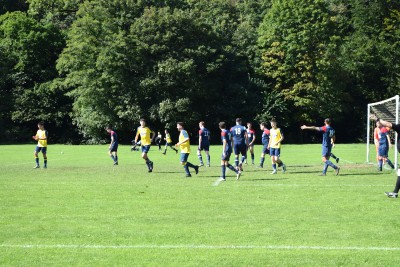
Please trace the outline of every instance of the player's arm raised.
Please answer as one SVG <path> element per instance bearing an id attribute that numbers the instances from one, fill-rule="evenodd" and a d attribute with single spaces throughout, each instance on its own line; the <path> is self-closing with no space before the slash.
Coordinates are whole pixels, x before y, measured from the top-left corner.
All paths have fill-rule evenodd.
<path id="1" fill-rule="evenodd" d="M 374 120 L 379 121 L 382 126 L 386 127 L 391 128 L 393 127 L 392 123 L 389 122 L 381 119 L 374 114 L 371 114 L 370 116 L 370 120 Z"/>
<path id="2" fill-rule="evenodd" d="M 319 131 L 320 129 L 320 127 L 312 126 L 308 126 L 305 125 L 301 126 L 301 129 L 304 130 L 314 130 Z"/>

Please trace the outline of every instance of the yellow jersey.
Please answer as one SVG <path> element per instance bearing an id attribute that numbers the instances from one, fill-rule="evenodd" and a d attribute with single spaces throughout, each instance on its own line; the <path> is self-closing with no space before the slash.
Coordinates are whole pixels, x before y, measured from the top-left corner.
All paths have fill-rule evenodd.
<path id="1" fill-rule="evenodd" d="M 141 144 L 142 146 L 151 145 L 151 133 L 153 133 L 154 132 L 147 127 L 140 127 L 142 126 L 138 127 L 136 136 L 137 138 L 140 134 L 141 140 Z"/>
<path id="2" fill-rule="evenodd" d="M 48 134 L 46 130 L 41 130 L 39 129 L 36 134 L 36 137 L 40 138 L 38 140 L 38 145 L 36 146 L 41 147 L 47 147 L 47 138 Z"/>
<path id="3" fill-rule="evenodd" d="M 180 145 L 181 153 L 190 153 L 190 140 L 188 140 L 188 141 Z M 183 142 L 185 139 L 189 138 L 189 136 L 186 130 L 181 130 L 179 137 L 179 143 Z"/>
<path id="4" fill-rule="evenodd" d="M 166 136 L 166 142 L 168 143 L 172 143 L 172 140 L 169 133 L 167 133 Z"/>
<path id="5" fill-rule="evenodd" d="M 281 146 L 281 141 L 277 146 L 276 144 L 283 136 L 283 134 L 280 128 L 276 128 L 276 129 L 271 128 L 270 131 L 270 148 L 280 148 Z"/>

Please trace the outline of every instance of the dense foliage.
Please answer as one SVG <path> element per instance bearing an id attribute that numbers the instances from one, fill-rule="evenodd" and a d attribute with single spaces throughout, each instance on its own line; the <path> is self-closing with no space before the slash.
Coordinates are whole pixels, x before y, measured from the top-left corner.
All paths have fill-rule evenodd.
<path id="1" fill-rule="evenodd" d="M 393 0 L 331 0 L 214 0 L 25 0 L 13 1 L 0 1 L 0 124 L 0 132 L 4 137 L 3 142 L 27 141 L 38 120 L 44 120 L 52 134 L 53 142 L 97 142 L 106 139 L 104 125 L 111 124 L 116 128 L 124 141 L 130 140 L 140 117 L 146 117 L 154 129 L 175 128 L 175 121 L 185 121 L 193 135 L 198 121 L 204 120 L 216 134 L 218 121 L 226 119 L 230 125 L 238 115 L 248 121 L 266 121 L 275 115 L 285 128 L 290 141 L 296 142 L 301 140 L 298 126 L 303 123 L 319 124 L 324 117 L 334 117 L 337 131 L 341 141 L 356 141 L 363 138 L 366 104 L 398 94 L 400 84 L 400 2 Z"/>

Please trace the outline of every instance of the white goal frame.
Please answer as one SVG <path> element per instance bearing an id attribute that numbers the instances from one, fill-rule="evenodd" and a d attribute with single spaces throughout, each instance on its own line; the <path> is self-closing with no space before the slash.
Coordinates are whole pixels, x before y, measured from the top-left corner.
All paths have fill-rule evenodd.
<path id="1" fill-rule="evenodd" d="M 393 122 L 394 119 L 394 123 L 398 124 L 399 120 L 399 95 L 394 96 L 394 97 L 378 102 L 368 104 L 367 117 L 367 138 L 366 147 L 367 145 L 366 161 L 367 163 L 371 163 L 369 158 L 370 152 L 370 147 L 371 126 L 370 119 L 371 111 L 373 107 L 379 105 L 395 100 L 395 112 L 394 116 L 391 116 L 387 114 L 383 113 L 379 114 L 379 111 L 375 111 L 376 115 L 386 121 Z M 398 156 L 397 147 L 398 137 L 396 132 L 395 135 L 395 142 L 392 151 L 394 151 L 394 164 L 397 169 L 398 163 Z"/>

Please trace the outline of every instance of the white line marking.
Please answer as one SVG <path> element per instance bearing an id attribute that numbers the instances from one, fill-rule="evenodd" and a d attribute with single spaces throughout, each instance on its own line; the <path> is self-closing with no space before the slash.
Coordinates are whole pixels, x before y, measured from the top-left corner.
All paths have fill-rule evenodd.
<path id="1" fill-rule="evenodd" d="M 263 187 L 261 186 L 268 187 L 389 187 L 394 185 L 368 185 L 362 184 L 358 185 L 354 184 L 355 185 L 347 184 L 328 185 L 324 184 L 254 184 L 244 183 L 245 181 L 242 184 L 241 182 L 241 186 L 248 186 Z"/>
<path id="2" fill-rule="evenodd" d="M 400 247 L 370 247 L 348 246 L 343 247 L 325 246 L 301 246 L 279 245 L 259 245 L 223 245 L 219 246 L 209 245 L 140 245 L 78 245 L 74 244 L 68 245 L 57 244 L 51 245 L 28 244 L 22 245 L 4 244 L 0 244 L 0 247 L 7 248 L 24 248 L 32 249 L 30 248 L 43 249 L 206 249 L 210 250 L 227 249 L 256 249 L 279 250 L 347 250 L 370 251 L 400 251 Z"/>

